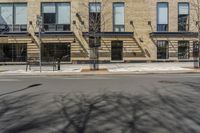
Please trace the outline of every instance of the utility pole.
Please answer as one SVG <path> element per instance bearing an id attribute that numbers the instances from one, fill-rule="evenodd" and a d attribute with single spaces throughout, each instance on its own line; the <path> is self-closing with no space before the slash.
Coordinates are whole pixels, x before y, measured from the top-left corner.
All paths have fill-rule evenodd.
<path id="1" fill-rule="evenodd" d="M 39 62 L 40 68 L 40 72 L 42 72 L 42 64 L 41 51 L 41 36 L 42 22 L 42 16 L 39 16 L 38 14 L 37 19 L 37 24 L 39 31 L 39 45 L 38 43 L 39 47 Z"/>

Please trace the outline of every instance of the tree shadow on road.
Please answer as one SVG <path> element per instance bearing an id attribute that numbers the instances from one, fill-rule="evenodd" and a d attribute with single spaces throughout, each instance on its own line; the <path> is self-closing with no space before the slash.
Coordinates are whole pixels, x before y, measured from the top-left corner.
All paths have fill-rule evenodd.
<path id="1" fill-rule="evenodd" d="M 184 83 L 181 85 L 187 85 L 187 90 L 171 90 L 174 88 L 160 88 L 170 92 L 164 93 L 161 91 L 151 91 L 148 95 L 142 94 L 134 95 L 136 94 L 118 93 L 110 93 L 93 96 L 89 95 L 83 95 L 73 96 L 69 95 L 63 96 L 57 99 L 57 103 L 59 106 L 59 110 L 62 115 L 64 125 L 59 132 L 66 133 L 94 133 L 137 133 L 169 133 L 173 132 L 180 133 L 196 133 L 200 132 L 200 115 L 199 84 L 194 85 L 194 83 Z"/>
<path id="2" fill-rule="evenodd" d="M 56 96 L 55 100 L 47 105 L 41 104 L 41 97 L 44 97 L 44 94 L 29 94 L 18 96 L 8 96 L 0 98 L 0 133 L 33 133 L 37 132 L 52 133 L 200 133 L 200 102 L 199 98 L 200 94 L 200 83 L 187 82 L 178 84 L 186 86 L 186 89 L 164 88 L 157 88 L 153 91 L 143 94 L 135 94 L 120 92 L 122 93 L 110 92 L 106 92 L 102 94 L 71 94 Z M 54 109 L 52 108 L 49 108 L 50 105 L 54 105 Z"/>
<path id="3" fill-rule="evenodd" d="M 164 92 L 160 91 L 162 92 L 156 91 L 158 92 L 154 93 L 158 99 L 160 108 L 156 108 L 159 112 L 157 116 L 161 122 L 165 125 L 165 130 L 167 129 L 168 132 L 185 133 L 199 133 L 200 131 L 200 98 L 199 100 L 200 94 L 200 83 L 190 82 L 181 82 L 179 83 L 180 87 L 179 89 L 171 88 L 163 88 L 161 89 L 165 91 Z"/>
<path id="4" fill-rule="evenodd" d="M 0 132 L 3 133 L 26 133 L 32 131 L 44 128 L 50 126 L 50 124 L 53 120 L 53 118 L 51 117 L 49 117 L 51 113 L 46 112 L 42 112 L 43 109 L 39 106 L 38 101 L 39 103 L 38 99 L 40 98 L 41 94 L 25 94 L 27 95 L 13 96 L 7 96 L 0 98 Z"/>

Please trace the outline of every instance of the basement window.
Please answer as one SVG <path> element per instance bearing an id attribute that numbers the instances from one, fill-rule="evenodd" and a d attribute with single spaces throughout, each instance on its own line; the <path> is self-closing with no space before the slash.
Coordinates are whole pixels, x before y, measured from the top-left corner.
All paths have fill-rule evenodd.
<path id="1" fill-rule="evenodd" d="M 169 57 L 169 48 L 168 41 L 158 41 L 157 44 L 157 59 L 168 59 Z"/>
<path id="2" fill-rule="evenodd" d="M 62 61 L 69 62 L 71 57 L 71 45 L 68 43 L 46 43 L 42 45 L 42 60 L 45 61 L 49 61 L 56 60 L 60 59 Z"/>
<path id="3" fill-rule="evenodd" d="M 178 59 L 189 59 L 189 41 L 179 41 L 178 44 Z"/>
<path id="4" fill-rule="evenodd" d="M 25 62 L 27 57 L 27 45 L 25 44 L 0 44 L 0 62 Z"/>

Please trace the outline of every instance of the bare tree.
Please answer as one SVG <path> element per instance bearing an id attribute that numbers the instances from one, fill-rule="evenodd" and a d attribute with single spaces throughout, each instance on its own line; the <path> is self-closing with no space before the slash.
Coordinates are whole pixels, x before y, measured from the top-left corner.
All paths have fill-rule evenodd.
<path id="1" fill-rule="evenodd" d="M 90 60 L 92 65 L 91 69 L 96 70 L 100 69 L 99 68 L 99 48 L 101 45 L 102 32 L 103 30 L 104 32 L 106 23 L 110 20 L 110 17 L 107 16 L 111 14 L 108 10 L 106 10 L 108 6 L 107 2 L 108 0 L 99 1 L 97 0 L 93 0 L 88 3 L 84 1 L 80 2 L 80 3 L 79 7 L 83 9 L 81 10 L 85 10 L 88 11 L 88 14 L 85 14 L 78 9 L 76 15 L 78 19 L 81 24 L 79 28 L 79 30 L 84 31 L 88 31 L 88 34 L 86 35 L 88 38 L 88 40 L 87 40 L 89 44 L 90 54 L 89 52 Z M 86 22 L 88 23 L 85 23 Z"/>

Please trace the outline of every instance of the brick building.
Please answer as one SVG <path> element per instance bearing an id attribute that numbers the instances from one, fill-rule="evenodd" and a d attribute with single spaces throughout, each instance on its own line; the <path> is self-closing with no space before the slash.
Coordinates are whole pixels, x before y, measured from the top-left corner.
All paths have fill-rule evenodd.
<path id="1" fill-rule="evenodd" d="M 63 62 L 68 62 L 73 63 L 89 61 L 93 55 L 91 46 L 99 44 L 98 53 L 99 60 L 103 62 L 121 62 L 144 61 L 185 61 L 192 60 L 194 43 L 197 41 L 197 31 L 193 17 L 195 14 L 191 6 L 190 0 L 96 0 L 96 4 L 93 0 L 0 0 L 0 62 L 24 62 L 30 58 L 38 59 L 41 45 L 41 54 L 43 59 L 61 58 Z M 37 24 L 37 16 L 41 16 L 43 21 L 42 20 L 41 35 Z M 95 38 L 90 33 L 96 29 Z M 38 39 L 40 34 L 41 39 Z"/>

